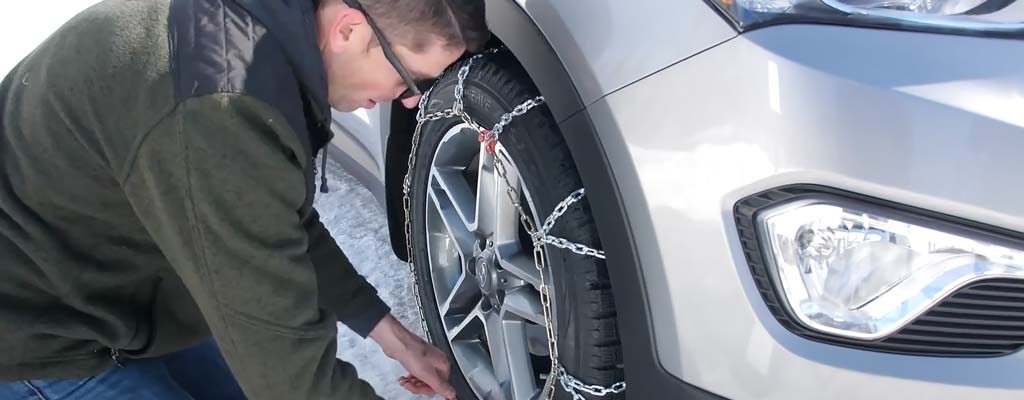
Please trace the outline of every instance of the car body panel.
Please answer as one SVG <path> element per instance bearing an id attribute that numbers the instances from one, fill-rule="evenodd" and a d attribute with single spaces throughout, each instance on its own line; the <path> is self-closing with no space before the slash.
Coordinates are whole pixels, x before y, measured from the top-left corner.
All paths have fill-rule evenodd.
<path id="1" fill-rule="evenodd" d="M 948 358 L 899 355 L 834 346 L 800 338 L 780 325 L 766 307 L 753 282 L 733 221 L 733 206 L 739 199 L 766 189 L 794 183 L 821 184 L 1015 230 L 1024 231 L 1024 210 L 1018 176 L 1024 165 L 1018 150 L 1024 147 L 1024 42 L 1005 40 L 818 25 L 783 25 L 750 32 L 607 96 L 588 109 L 601 136 L 628 210 L 630 225 L 637 242 L 655 330 L 655 343 L 662 366 L 689 383 L 731 399 L 1020 398 L 1024 385 L 1016 373 L 1024 368 L 1024 352 L 996 358 Z"/>
<path id="2" fill-rule="evenodd" d="M 334 149 L 329 149 L 331 156 L 339 162 L 343 168 L 369 190 L 383 207 L 386 200 L 384 193 L 385 163 L 387 136 L 390 130 L 389 122 L 390 104 L 369 109 L 359 109 L 353 112 L 342 112 L 332 109 L 332 124 L 331 129 L 334 135 L 331 141 Z"/>
<path id="3" fill-rule="evenodd" d="M 589 104 L 603 96 L 628 84 L 735 36 L 737 32 L 702 1 L 633 0 L 629 1 L 599 0 L 517 0 L 545 35 L 569 72 L 584 103 Z"/>

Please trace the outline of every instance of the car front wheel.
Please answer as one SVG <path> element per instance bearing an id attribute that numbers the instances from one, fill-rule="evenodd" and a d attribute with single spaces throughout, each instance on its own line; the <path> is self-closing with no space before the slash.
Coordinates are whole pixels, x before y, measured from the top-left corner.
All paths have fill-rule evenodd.
<path id="1" fill-rule="evenodd" d="M 549 246 L 544 252 L 546 268 L 542 271 L 535 267 L 533 242 L 520 220 L 523 213 L 538 228 L 565 197 L 583 186 L 570 153 L 547 108 L 537 106 L 507 126 L 493 149 L 478 139 L 480 133 L 458 117 L 429 121 L 423 125 L 413 168 L 411 201 L 412 241 L 420 297 L 431 340 L 449 354 L 453 362 L 453 382 L 461 398 L 522 400 L 538 398 L 552 371 L 540 290 L 542 280 L 552 287 L 552 316 L 560 362 L 569 374 L 588 384 L 609 386 L 623 379 L 622 355 L 611 288 L 604 260 Z M 538 93 L 510 53 L 503 51 L 476 59 L 465 80 L 463 97 L 467 114 L 482 126 L 491 127 L 506 113 Z M 549 234 L 599 249 L 598 233 L 585 200 L 569 206 Z M 425 107 L 427 114 L 451 108 L 456 95 L 457 72 L 464 63 L 456 66 L 436 84 Z M 574 398 L 555 382 L 557 400 Z M 496 158 L 505 166 L 507 180 L 501 178 L 495 170 Z M 509 194 L 510 185 L 522 206 L 517 208 Z M 612 394 L 601 398 L 621 398 L 624 394 Z"/>

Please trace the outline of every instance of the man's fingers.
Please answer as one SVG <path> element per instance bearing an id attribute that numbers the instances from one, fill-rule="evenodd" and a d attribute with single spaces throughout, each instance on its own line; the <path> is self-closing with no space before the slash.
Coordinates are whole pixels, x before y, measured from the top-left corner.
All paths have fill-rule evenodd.
<path id="1" fill-rule="evenodd" d="M 399 379 L 399 385 L 409 392 L 413 394 L 427 396 L 440 395 L 446 400 L 457 400 L 454 390 L 448 395 L 437 391 L 429 385 L 422 381 L 414 377 L 403 377 Z"/>
<path id="2" fill-rule="evenodd" d="M 407 390 L 418 394 L 422 393 L 430 395 L 437 394 L 447 399 L 453 399 L 456 395 L 454 388 L 448 382 L 451 365 L 443 352 L 427 343 L 409 332 L 408 345 L 406 351 L 395 353 L 394 359 L 400 362 L 405 369 L 411 374 L 407 379 L 399 379 L 399 383 Z"/>
<path id="3" fill-rule="evenodd" d="M 435 370 L 425 376 L 419 378 L 431 388 L 435 392 L 445 398 L 454 398 L 456 394 L 453 387 L 447 382 L 447 376 L 441 376 L 443 372 L 436 368 Z"/>
<path id="4" fill-rule="evenodd" d="M 399 378 L 399 385 L 413 394 L 430 396 L 439 394 L 438 392 L 422 381 L 415 377 L 411 376 L 409 377 L 403 377 Z"/>
<path id="5" fill-rule="evenodd" d="M 419 384 L 413 383 L 405 383 L 401 385 L 403 388 L 411 393 L 419 395 L 423 395 L 430 396 L 438 394 L 427 385 L 420 383 Z"/>

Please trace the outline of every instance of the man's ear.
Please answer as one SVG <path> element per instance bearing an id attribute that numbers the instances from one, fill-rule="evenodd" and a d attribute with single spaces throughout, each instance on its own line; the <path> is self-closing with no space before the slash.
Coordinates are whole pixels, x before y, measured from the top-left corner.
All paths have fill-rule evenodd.
<path id="1" fill-rule="evenodd" d="M 368 38 L 366 33 L 369 29 L 365 16 L 359 11 L 340 2 L 325 5 L 320 12 L 321 25 L 322 29 L 320 33 L 322 40 L 321 46 L 333 53 L 355 50 L 368 45 Z"/>

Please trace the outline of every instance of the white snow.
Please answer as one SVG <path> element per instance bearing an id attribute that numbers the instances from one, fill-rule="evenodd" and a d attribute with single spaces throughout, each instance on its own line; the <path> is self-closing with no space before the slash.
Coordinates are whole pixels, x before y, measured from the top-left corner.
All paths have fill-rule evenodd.
<path id="1" fill-rule="evenodd" d="M 54 1 L 4 1 L 0 9 L 0 67 L 0 80 L 18 63 L 49 36 L 54 31 L 75 15 L 98 2 L 98 0 L 58 0 Z"/>
<path id="2" fill-rule="evenodd" d="M 327 169 L 330 193 L 318 193 L 314 205 L 321 215 L 321 219 L 357 270 L 378 290 L 380 296 L 392 309 L 392 314 L 412 331 L 422 336 L 412 285 L 407 264 L 396 258 L 392 251 L 384 212 L 370 192 L 330 159 Z M 407 373 L 398 363 L 385 356 L 375 342 L 369 339 L 364 340 L 343 325 L 339 324 L 338 347 L 338 357 L 355 365 L 361 378 L 370 383 L 383 398 L 390 399 L 426 399 L 426 397 L 412 395 L 397 385 L 397 379 Z"/>

